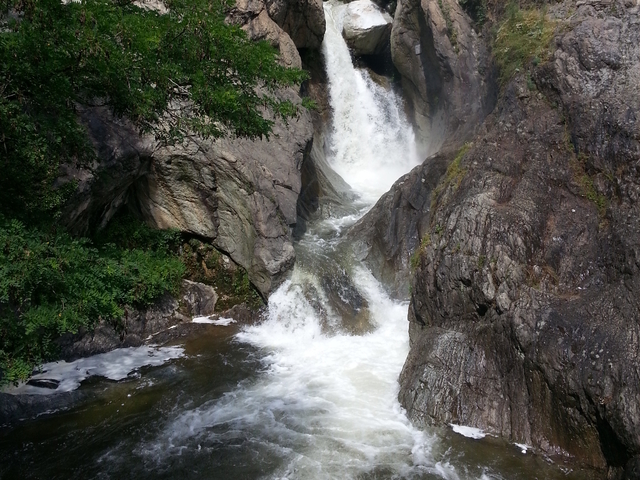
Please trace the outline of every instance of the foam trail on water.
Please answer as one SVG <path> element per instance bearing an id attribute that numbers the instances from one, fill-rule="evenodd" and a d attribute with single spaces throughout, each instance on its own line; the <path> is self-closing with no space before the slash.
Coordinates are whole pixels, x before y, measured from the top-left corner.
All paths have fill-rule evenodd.
<path id="1" fill-rule="evenodd" d="M 341 34 L 346 5 L 331 2 L 324 2 L 325 15 L 327 23 L 323 46 L 329 83 L 330 100 L 333 111 L 333 120 L 329 143 L 328 159 L 331 165 L 360 196 L 365 203 L 373 203 L 390 188 L 394 181 L 419 163 L 413 130 L 404 115 L 401 101 L 394 93 L 375 83 L 366 71 L 354 68 L 348 48 Z"/>
<path id="2" fill-rule="evenodd" d="M 302 280 L 306 273 L 296 270 L 292 279 L 281 286 L 270 299 L 267 319 L 261 324 L 245 328 L 236 338 L 264 350 L 264 376 L 252 385 L 243 385 L 217 401 L 180 415 L 167 427 L 165 440 L 151 447 L 151 451 L 160 458 L 175 449 L 241 439 L 263 455 L 281 458 L 281 465 L 271 478 L 312 479 L 354 479 L 380 468 L 395 475 L 429 474 L 444 478 L 457 478 L 452 468 L 433 461 L 430 453 L 431 437 L 411 427 L 397 400 L 397 377 L 408 351 L 406 328 L 407 304 L 395 302 L 388 298 L 378 283 L 366 269 L 356 267 L 353 274 L 354 282 L 368 302 L 376 328 L 372 333 L 360 336 L 342 334 L 328 335 L 323 333 L 319 316 L 303 291 Z"/>

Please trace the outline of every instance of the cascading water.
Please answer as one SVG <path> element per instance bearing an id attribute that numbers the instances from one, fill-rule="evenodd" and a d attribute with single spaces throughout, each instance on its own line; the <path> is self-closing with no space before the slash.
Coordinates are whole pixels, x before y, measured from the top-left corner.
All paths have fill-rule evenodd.
<path id="1" fill-rule="evenodd" d="M 391 187 L 392 183 L 418 163 L 414 134 L 404 115 L 401 102 L 394 93 L 375 83 L 366 71 L 354 68 L 348 48 L 341 34 L 346 5 L 329 2 L 324 4 L 327 26 L 322 48 L 326 61 L 330 97 L 333 114 L 329 159 L 332 166 L 361 196 L 365 203 L 373 203 Z"/>
<path id="2" fill-rule="evenodd" d="M 212 403 L 182 414 L 167 426 L 162 439 L 149 446 L 147 451 L 160 456 L 168 454 L 178 445 L 210 445 L 221 438 L 250 444 L 256 456 L 278 461 L 270 477 L 305 479 L 343 479 L 382 475 L 435 474 L 448 471 L 446 467 L 429 460 L 429 437 L 411 428 L 397 400 L 397 378 L 408 351 L 407 304 L 392 301 L 366 269 L 349 261 L 341 244 L 340 229 L 356 219 L 349 217 L 320 220 L 321 226 L 310 225 L 309 232 L 299 243 L 297 250 L 298 261 L 292 277 L 270 297 L 266 321 L 239 333 L 236 338 L 264 351 L 264 376 L 251 385 L 244 385 Z M 328 162 L 351 186 L 358 197 L 360 209 L 365 210 L 401 175 L 417 164 L 412 129 L 403 117 L 400 102 L 392 92 L 374 83 L 366 72 L 354 68 L 348 49 L 340 33 L 344 6 L 325 3 L 327 26 L 323 48 L 327 64 L 333 121 L 329 142 Z"/>
<path id="3" fill-rule="evenodd" d="M 94 397 L 93 403 L 78 410 L 48 418 L 0 436 L 0 478 L 118 479 L 122 478 L 185 479 L 458 479 L 567 478 L 564 473 L 529 455 L 522 461 L 521 447 L 478 442 L 441 429 L 426 434 L 411 427 L 397 400 L 397 379 L 408 350 L 407 304 L 392 301 L 366 268 L 352 260 L 340 234 L 357 216 L 316 220 L 296 245 L 297 261 L 292 277 L 271 296 L 264 322 L 238 331 L 233 325 L 211 331 L 179 348 L 179 360 L 105 387 L 100 383 L 85 386 Z M 328 155 L 329 163 L 355 191 L 360 216 L 392 183 L 417 163 L 413 134 L 402 113 L 401 105 L 394 93 L 376 84 L 365 71 L 355 69 L 340 33 L 345 7 L 332 1 L 324 4 L 328 26 L 323 47 L 326 60 L 333 116 Z"/>

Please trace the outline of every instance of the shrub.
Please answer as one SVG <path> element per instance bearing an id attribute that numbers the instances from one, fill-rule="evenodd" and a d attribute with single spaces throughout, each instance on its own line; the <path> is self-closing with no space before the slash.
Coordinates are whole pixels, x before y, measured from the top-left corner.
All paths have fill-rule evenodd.
<path id="1" fill-rule="evenodd" d="M 0 369 L 4 371 L 3 382 L 26 378 L 37 364 L 56 357 L 55 339 L 62 334 L 76 331 L 81 327 L 91 327 L 102 319 L 116 325 L 123 315 L 125 305 L 142 306 L 151 304 L 154 300 L 167 291 L 177 292 L 185 268 L 178 258 L 161 249 L 121 249 L 110 243 L 98 249 L 87 239 L 76 239 L 63 232 L 27 228 L 21 222 L 0 217 Z"/>

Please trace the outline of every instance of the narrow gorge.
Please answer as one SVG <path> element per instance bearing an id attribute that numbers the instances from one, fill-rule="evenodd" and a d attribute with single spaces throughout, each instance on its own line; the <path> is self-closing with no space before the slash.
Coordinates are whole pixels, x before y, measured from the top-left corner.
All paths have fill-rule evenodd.
<path id="1" fill-rule="evenodd" d="M 183 269 L 177 289 L 164 291 L 148 307 L 126 305 L 117 330 L 105 320 L 54 339 L 64 361 L 46 363 L 25 382 L 13 382 L 0 390 L 0 479 L 238 478 L 247 479 L 543 479 L 640 480 L 640 173 L 640 0 L 523 0 L 506 3 L 490 0 L 353 0 L 239 0 L 224 13 L 251 41 L 265 41 L 279 52 L 278 64 L 309 72 L 301 85 L 259 86 L 293 111 L 288 117 L 264 109 L 272 127 L 268 137 L 186 135 L 177 143 L 166 143 L 99 101 L 74 107 L 97 157 L 91 164 L 63 163 L 55 185 L 75 185 L 58 219 L 70 233 L 111 242 L 118 222 L 132 221 L 172 234 Z M 140 1 L 137 7 L 166 15 L 161 3 Z M 0 297 L 0 315 L 14 306 Z M 182 99 L 171 108 L 193 108 Z"/>

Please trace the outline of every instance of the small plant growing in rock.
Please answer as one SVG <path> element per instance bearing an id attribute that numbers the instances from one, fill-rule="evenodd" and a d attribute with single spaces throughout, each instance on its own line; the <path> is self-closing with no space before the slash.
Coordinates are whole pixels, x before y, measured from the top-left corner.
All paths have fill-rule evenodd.
<path id="1" fill-rule="evenodd" d="M 458 152 L 453 160 L 449 165 L 445 174 L 444 178 L 434 190 L 432 194 L 431 208 L 431 212 L 434 212 L 439 197 L 446 189 L 450 185 L 455 184 L 456 189 L 458 188 L 467 171 L 466 169 L 461 167 L 461 161 L 472 145 L 471 143 L 466 143 Z"/>
<path id="2" fill-rule="evenodd" d="M 447 34 L 454 50 L 457 54 L 459 52 L 459 48 L 457 40 L 457 32 L 453 24 L 453 23 L 449 6 L 444 4 L 442 0 L 438 0 L 438 5 L 440 9 L 443 14 L 446 24 L 447 28 Z"/>
<path id="3" fill-rule="evenodd" d="M 550 55 L 549 46 L 556 30 L 556 23 L 547 16 L 545 10 L 536 9 L 522 10 L 515 4 L 510 4 L 507 8 L 506 17 L 497 30 L 493 46 L 493 52 L 497 63 L 500 69 L 500 80 L 503 85 L 516 73 L 522 70 L 530 62 L 540 63 L 546 60 Z"/>
<path id="4" fill-rule="evenodd" d="M 426 234 L 421 240 L 419 248 L 415 251 L 411 257 L 410 262 L 411 269 L 413 270 L 417 269 L 421 256 L 425 250 L 431 243 L 431 238 L 430 234 Z"/>

